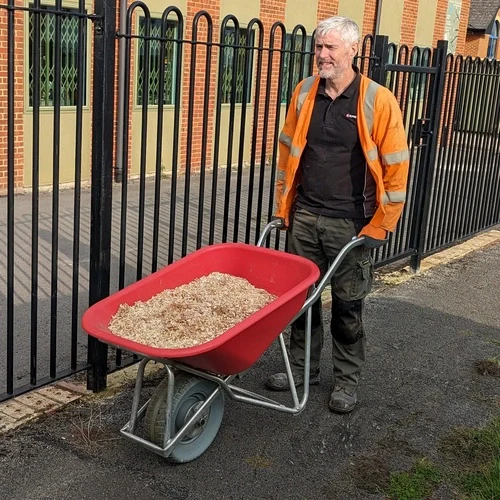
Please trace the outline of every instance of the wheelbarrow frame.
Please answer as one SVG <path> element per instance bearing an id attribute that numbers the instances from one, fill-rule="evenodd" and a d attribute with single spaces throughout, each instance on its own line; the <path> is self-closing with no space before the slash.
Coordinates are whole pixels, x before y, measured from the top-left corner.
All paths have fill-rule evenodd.
<path id="1" fill-rule="evenodd" d="M 313 285 L 309 296 L 300 310 L 286 326 L 290 325 L 302 314 L 306 314 L 305 329 L 305 341 L 304 380 L 303 390 L 300 399 L 296 388 L 283 333 L 279 334 L 278 338 L 287 376 L 290 383 L 292 403 L 288 405 L 269 398 L 261 394 L 244 389 L 232 383 L 236 378 L 241 378 L 245 372 L 233 375 L 223 376 L 210 373 L 171 359 L 159 358 L 147 356 L 139 352 L 135 352 L 141 359 L 137 372 L 130 419 L 120 431 L 124 437 L 165 458 L 169 457 L 173 450 L 188 433 L 199 420 L 204 411 L 210 406 L 219 395 L 221 391 L 233 400 L 295 415 L 299 415 L 305 408 L 309 394 L 312 305 L 317 301 L 337 270 L 347 254 L 354 248 L 364 244 L 364 237 L 357 237 L 344 246 L 317 286 Z M 151 361 L 163 364 L 167 372 L 168 384 L 167 390 L 165 428 L 163 446 L 158 445 L 138 435 L 138 424 L 144 416 L 151 399 L 140 407 L 140 402 L 143 386 L 145 367 Z M 215 388 L 178 431 L 172 434 L 172 415 L 175 386 L 175 375 L 174 370 L 179 370 L 213 382 L 217 384 Z M 285 222 L 281 219 L 275 219 L 268 223 L 264 229 L 256 245 L 262 247 L 270 232 L 275 229 L 283 228 Z"/>

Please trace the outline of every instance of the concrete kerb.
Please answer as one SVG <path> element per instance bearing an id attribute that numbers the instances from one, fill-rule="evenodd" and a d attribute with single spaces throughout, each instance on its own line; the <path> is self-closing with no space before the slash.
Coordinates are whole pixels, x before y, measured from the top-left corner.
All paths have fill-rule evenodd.
<path id="1" fill-rule="evenodd" d="M 0 404 L 0 435 L 17 428 L 35 419 L 60 410 L 76 400 L 87 399 L 104 399 L 112 397 L 128 386 L 132 386 L 136 378 L 138 363 L 108 375 L 106 391 L 96 394 L 87 390 L 85 382 L 71 377 L 32 391 Z M 145 378 L 152 376 L 162 368 L 163 364 L 150 362 L 145 368 Z"/>
<path id="2" fill-rule="evenodd" d="M 120 392 L 127 386 L 133 386 L 137 373 L 138 363 L 108 375 L 107 389 L 102 393 L 94 394 L 86 389 L 85 383 L 71 377 L 22 395 L 0 404 L 0 435 L 17 428 L 44 415 L 53 413 L 60 410 L 70 403 L 80 399 L 103 399 L 111 397 Z M 462 243 L 449 248 L 424 259 L 419 273 L 413 273 L 408 266 L 392 271 L 381 270 L 376 272 L 376 284 L 373 294 L 380 293 L 388 287 L 396 286 L 440 265 L 446 264 L 462 258 L 472 252 L 500 243 L 500 230 L 493 229 L 480 234 Z M 145 377 L 150 377 L 163 368 L 162 363 L 151 363 L 146 366 Z M 323 294 L 322 299 L 323 305 L 327 306 L 331 299 L 330 292 L 327 288 Z"/>

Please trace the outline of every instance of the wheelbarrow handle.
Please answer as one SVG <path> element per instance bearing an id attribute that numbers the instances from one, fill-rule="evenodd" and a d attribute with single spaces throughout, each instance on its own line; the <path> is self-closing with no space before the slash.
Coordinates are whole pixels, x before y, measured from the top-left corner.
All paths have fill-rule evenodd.
<path id="1" fill-rule="evenodd" d="M 267 237 L 272 230 L 277 229 L 281 229 L 285 227 L 285 220 L 279 217 L 275 217 L 265 226 L 261 234 L 257 243 L 257 246 L 262 247 Z"/>
<path id="2" fill-rule="evenodd" d="M 313 304 L 317 301 L 326 287 L 330 282 L 333 276 L 338 269 L 348 253 L 355 248 L 363 245 L 365 241 L 365 236 L 355 237 L 343 247 L 319 283 L 310 297 L 306 301 L 301 309 L 294 319 L 298 318 L 305 311 Z"/>
<path id="3" fill-rule="evenodd" d="M 364 245 L 365 241 L 365 236 L 355 237 L 343 247 L 335 259 L 332 263 L 322 279 L 315 289 L 312 295 L 308 298 L 299 312 L 294 319 L 298 317 L 312 305 L 319 298 L 326 287 L 330 282 L 335 272 L 336 272 L 346 256 L 352 249 Z M 280 229 L 285 227 L 285 221 L 283 218 L 275 217 L 265 226 L 261 234 L 257 243 L 257 246 L 262 247 L 265 241 L 270 232 L 275 229 Z"/>

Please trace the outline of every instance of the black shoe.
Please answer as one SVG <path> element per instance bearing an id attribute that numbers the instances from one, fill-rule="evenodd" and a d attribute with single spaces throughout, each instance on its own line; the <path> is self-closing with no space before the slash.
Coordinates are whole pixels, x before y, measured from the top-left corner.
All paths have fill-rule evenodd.
<path id="1" fill-rule="evenodd" d="M 276 391 L 285 391 L 290 390 L 290 386 L 287 375 L 287 374 L 282 372 L 271 375 L 265 382 L 265 386 L 270 389 Z M 304 385 L 304 376 L 301 372 L 300 374 L 294 374 L 294 383 L 295 387 L 299 387 Z M 309 383 L 310 386 L 315 385 L 319 385 L 320 381 L 320 374 L 319 373 L 310 376 Z"/>
<path id="2" fill-rule="evenodd" d="M 332 412 L 339 413 L 348 413 L 352 411 L 355 407 L 357 403 L 357 394 L 355 388 L 350 388 L 338 386 L 335 386 L 330 399 L 329 404 L 329 408 Z"/>

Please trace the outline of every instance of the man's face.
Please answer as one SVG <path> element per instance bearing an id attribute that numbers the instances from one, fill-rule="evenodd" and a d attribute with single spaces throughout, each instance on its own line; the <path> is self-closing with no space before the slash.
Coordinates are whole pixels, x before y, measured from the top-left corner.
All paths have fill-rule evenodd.
<path id="1" fill-rule="evenodd" d="M 352 61 L 358 50 L 358 43 L 347 45 L 340 37 L 339 33 L 333 31 L 323 36 L 318 36 L 316 40 L 315 53 L 316 61 L 319 71 L 319 76 L 326 79 L 335 80 L 340 79 L 346 70 L 351 67 Z"/>

